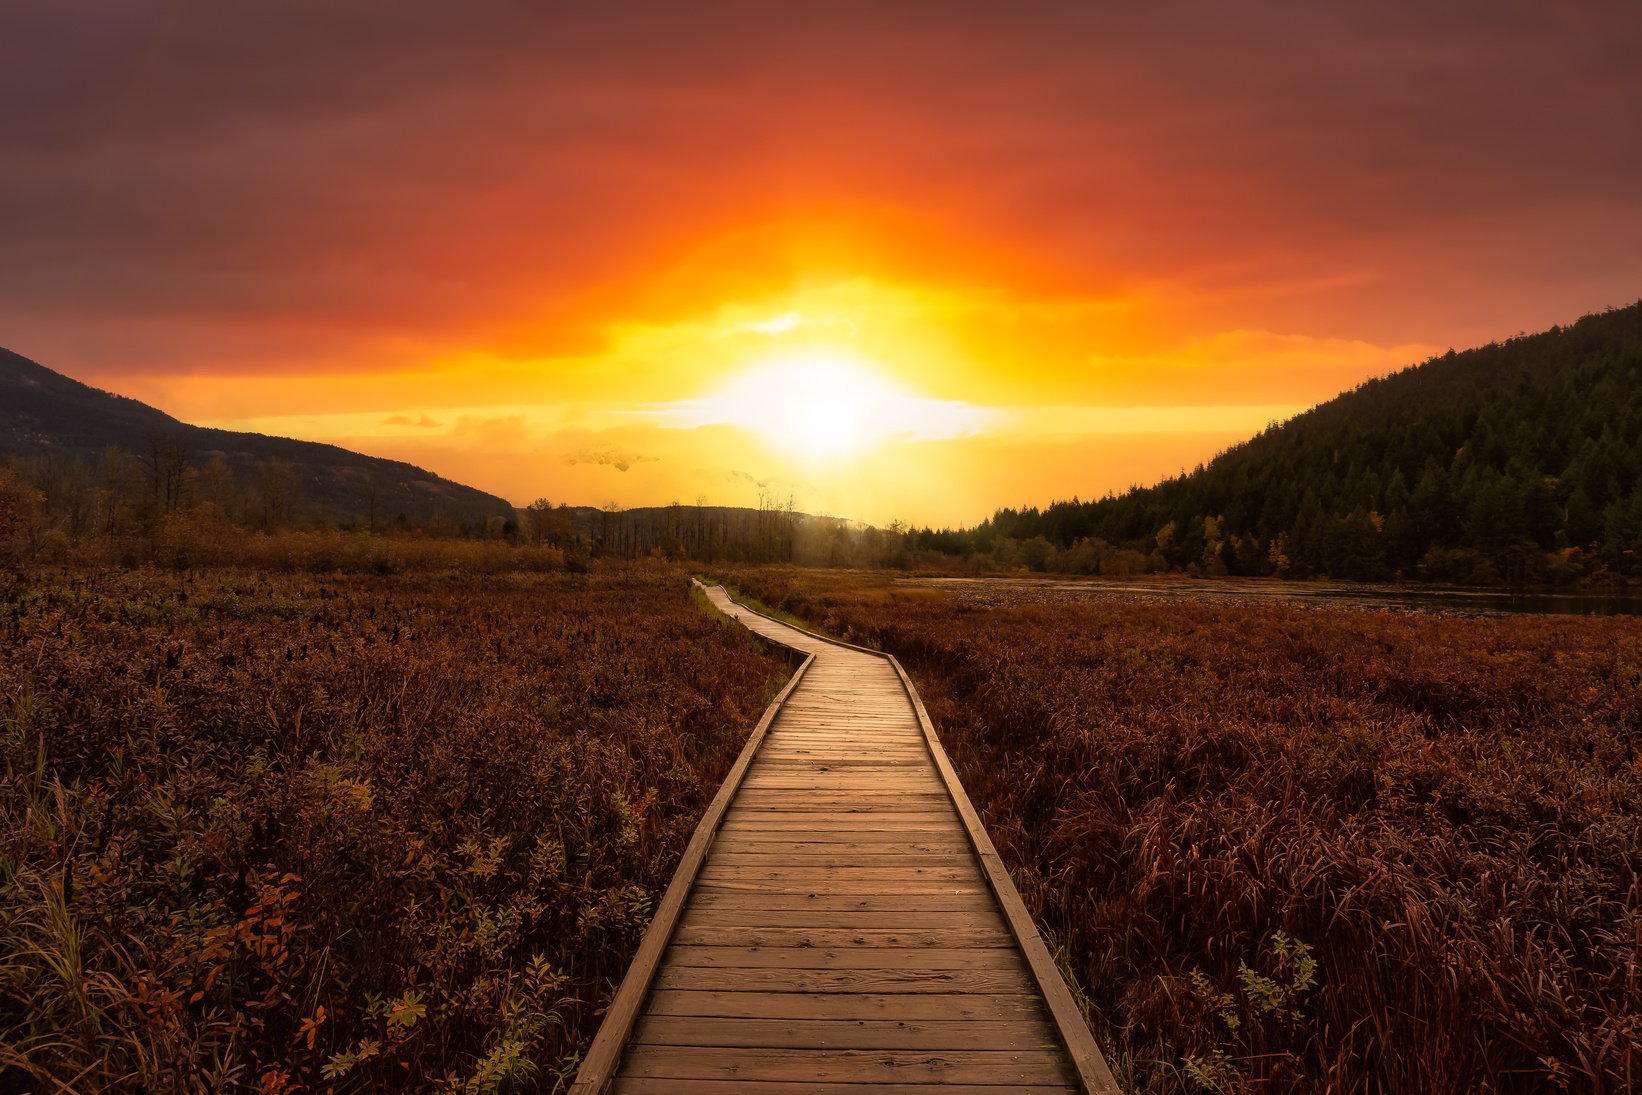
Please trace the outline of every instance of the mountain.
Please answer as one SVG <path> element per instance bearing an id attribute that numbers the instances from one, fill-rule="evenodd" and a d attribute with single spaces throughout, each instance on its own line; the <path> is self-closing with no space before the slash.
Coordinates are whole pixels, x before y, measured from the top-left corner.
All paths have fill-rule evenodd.
<path id="1" fill-rule="evenodd" d="M 49 458 L 64 468 L 77 460 L 96 468 L 111 445 L 144 462 L 156 490 L 181 489 L 185 469 L 202 470 L 218 456 L 243 490 L 274 477 L 288 481 L 294 514 L 345 525 L 405 523 L 418 526 L 440 518 L 461 525 L 483 524 L 490 517 L 512 518 L 512 505 L 503 499 L 440 477 L 408 463 L 371 457 L 332 445 L 189 425 L 139 401 L 92 388 L 10 351 L 0 349 L 0 453 L 31 459 Z"/>
<path id="2" fill-rule="evenodd" d="M 1642 546 L 1642 303 L 1581 318 L 1573 325 L 1443 356 L 1364 384 L 1232 448 L 1191 473 L 1093 502 L 1059 502 L 1042 509 L 1001 509 L 979 527 L 962 533 L 925 533 L 923 547 L 982 551 L 1043 536 L 1032 561 L 1087 541 L 1146 555 L 1150 568 L 1175 567 L 1206 572 L 1379 579 L 1395 575 L 1480 584 L 1642 577 L 1636 553 Z"/>

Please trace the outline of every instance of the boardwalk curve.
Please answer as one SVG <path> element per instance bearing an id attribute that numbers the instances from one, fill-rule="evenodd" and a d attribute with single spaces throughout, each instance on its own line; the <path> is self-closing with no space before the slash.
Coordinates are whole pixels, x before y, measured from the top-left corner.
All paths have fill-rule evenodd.
<path id="1" fill-rule="evenodd" d="M 713 605 L 768 640 L 807 655 L 803 664 L 763 717 L 692 839 L 571 1091 L 579 1095 L 717 1092 L 806 1093 L 922 1092 L 949 1086 L 971 1095 L 1086 1092 L 1116 1095 L 1119 1090 L 933 732 L 916 690 L 893 657 L 828 640 L 743 608 L 717 586 L 705 588 Z"/>

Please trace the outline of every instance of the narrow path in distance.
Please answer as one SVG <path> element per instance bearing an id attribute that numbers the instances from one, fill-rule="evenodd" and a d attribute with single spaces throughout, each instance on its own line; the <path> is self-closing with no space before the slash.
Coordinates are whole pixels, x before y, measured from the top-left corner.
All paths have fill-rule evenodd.
<path id="1" fill-rule="evenodd" d="M 975 816 L 941 755 L 938 762 L 903 674 L 888 657 L 833 644 L 745 609 L 713 586 L 706 591 L 714 606 L 771 641 L 813 655 L 801 677 L 785 696 L 754 750 L 672 925 L 657 922 L 650 931 L 672 931 L 646 985 L 621 990 L 645 992 L 610 1083 L 584 1069 L 575 1090 L 641 1095 L 706 1092 L 912 1092 L 954 1086 L 970 1095 L 1118 1091 L 1081 1020 L 1067 1038 L 1064 1006 L 1057 1017 L 1045 997 L 1042 944 L 1027 918 L 1039 968 L 1022 952 L 1019 897 L 998 868 L 989 875 L 963 815 Z"/>

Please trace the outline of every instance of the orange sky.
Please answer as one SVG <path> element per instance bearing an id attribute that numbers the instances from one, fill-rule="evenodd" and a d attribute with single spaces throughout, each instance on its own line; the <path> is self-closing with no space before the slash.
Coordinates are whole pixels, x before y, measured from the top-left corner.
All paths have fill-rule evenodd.
<path id="1" fill-rule="evenodd" d="M 1200 462 L 1268 422 L 1430 353 L 1539 328 L 1642 297 L 1642 8 L 1618 3 L 1151 4 L 837 3 L 810 11 L 773 3 L 286 3 L 256 6 L 21 0 L 0 12 L 0 345 L 195 422 L 319 439 L 414 462 L 513 499 L 644 505 L 703 497 L 732 505 L 791 491 L 800 508 L 881 522 L 973 523 L 1000 505 L 1096 496 Z"/>

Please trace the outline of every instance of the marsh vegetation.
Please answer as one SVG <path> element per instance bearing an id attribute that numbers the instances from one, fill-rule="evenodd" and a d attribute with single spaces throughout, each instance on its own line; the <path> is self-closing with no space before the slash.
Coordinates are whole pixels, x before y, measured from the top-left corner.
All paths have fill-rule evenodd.
<path id="1" fill-rule="evenodd" d="M 0 1089 L 47 1091 L 551 1091 L 589 1041 L 696 821 L 786 669 L 688 598 L 684 573 L 668 567 L 638 566 L 580 574 L 330 576 L 260 571 L 65 571 L 11 580 L 0 593 L 0 1038 Z"/>
<path id="2" fill-rule="evenodd" d="M 1642 624 L 1634 619 L 1480 618 L 1316 607 L 1095 599 L 968 600 L 961 591 L 909 587 L 881 575 L 747 569 L 731 576 L 743 592 L 842 637 L 897 654 L 915 680 L 967 788 L 1039 921 L 1057 944 L 1121 1075 L 1138 1091 L 1629 1091 L 1642 1069 Z"/>

